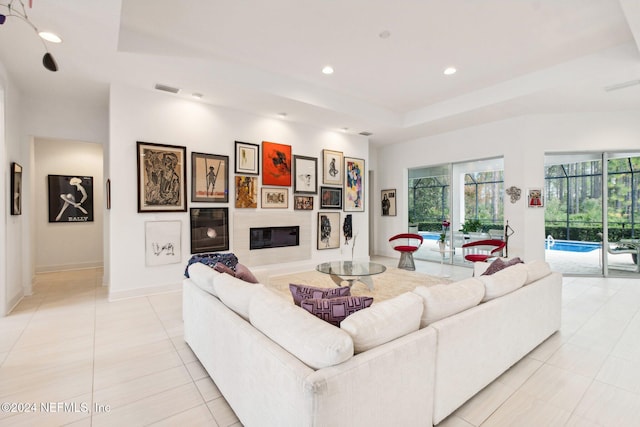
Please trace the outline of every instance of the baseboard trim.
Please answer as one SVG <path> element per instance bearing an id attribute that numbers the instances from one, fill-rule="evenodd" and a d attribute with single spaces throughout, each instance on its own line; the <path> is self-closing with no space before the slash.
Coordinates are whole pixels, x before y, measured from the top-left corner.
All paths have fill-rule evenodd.
<path id="1" fill-rule="evenodd" d="M 108 300 L 110 302 L 128 299 L 155 295 L 176 292 L 182 290 L 182 283 L 177 283 L 171 284 L 164 285 L 130 289 L 119 291 L 114 291 L 110 286 Z"/>
<path id="2" fill-rule="evenodd" d="M 103 262 L 85 262 L 87 263 L 69 264 L 60 265 L 40 266 L 36 266 L 35 271 L 36 274 L 41 273 L 58 272 L 63 271 L 76 270 L 80 270 L 94 268 L 103 268 Z"/>

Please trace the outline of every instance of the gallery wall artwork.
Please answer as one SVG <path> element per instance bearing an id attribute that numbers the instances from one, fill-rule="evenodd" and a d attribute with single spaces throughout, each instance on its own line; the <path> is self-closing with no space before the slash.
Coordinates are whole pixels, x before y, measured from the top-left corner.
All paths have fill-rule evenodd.
<path id="1" fill-rule="evenodd" d="M 257 177 L 251 176 L 245 176 L 237 175 L 235 178 L 235 208 L 257 208 L 258 204 L 258 181 Z"/>
<path id="2" fill-rule="evenodd" d="M 323 152 L 323 184 L 332 185 L 343 185 L 343 175 L 342 171 L 343 165 L 343 153 L 339 151 L 328 150 L 324 149 Z"/>
<path id="3" fill-rule="evenodd" d="M 182 262 L 181 255 L 181 231 L 182 225 L 181 221 L 147 221 L 145 224 L 145 261 L 147 266 L 155 266 L 178 263 Z"/>
<path id="4" fill-rule="evenodd" d="M 11 209 L 10 211 L 11 215 L 21 215 L 22 211 L 22 166 L 14 162 L 11 165 L 11 198 L 10 203 Z"/>
<path id="5" fill-rule="evenodd" d="M 312 196 L 294 196 L 294 210 L 313 210 L 314 206 L 314 197 Z"/>
<path id="6" fill-rule="evenodd" d="M 279 208 L 284 209 L 288 208 L 288 198 L 289 200 L 288 188 L 266 187 L 261 187 L 261 208 Z"/>
<path id="7" fill-rule="evenodd" d="M 294 155 L 293 159 L 294 161 L 294 192 L 302 194 L 317 194 L 317 158 L 304 156 Z"/>
<path id="8" fill-rule="evenodd" d="M 291 146 L 287 145 L 264 141 L 262 144 L 262 185 L 287 186 L 291 186 L 292 167 Z"/>
<path id="9" fill-rule="evenodd" d="M 365 164 L 363 159 L 345 157 L 344 162 L 345 179 L 344 182 L 344 211 L 353 212 L 363 212 L 364 210 L 365 197 L 364 188 L 365 180 L 364 176 L 365 172 Z"/>
<path id="10" fill-rule="evenodd" d="M 246 142 L 235 141 L 235 174 L 254 175 L 259 175 L 260 147 L 256 144 L 246 143 Z"/>
<path id="11" fill-rule="evenodd" d="M 396 189 L 388 189 L 386 190 L 382 190 L 381 194 L 381 198 L 382 216 L 396 216 Z"/>
<path id="12" fill-rule="evenodd" d="M 53 223 L 72 222 L 94 222 L 93 184 L 93 177 L 82 176 L 78 175 L 48 175 L 48 195 L 49 199 L 48 210 L 48 220 Z"/>
<path id="13" fill-rule="evenodd" d="M 542 188 L 533 188 L 528 190 L 528 206 L 535 208 L 544 207 L 544 203 L 543 192 Z"/>
<path id="14" fill-rule="evenodd" d="M 192 152 L 192 159 L 191 166 L 192 170 L 191 193 L 191 200 L 194 202 L 228 202 L 229 182 L 229 175 L 228 170 L 229 160 L 229 156 Z"/>
<path id="15" fill-rule="evenodd" d="M 339 187 L 326 187 L 322 186 L 320 189 L 320 209 L 342 209 L 342 196 L 343 190 Z"/>
<path id="16" fill-rule="evenodd" d="M 339 248 L 340 244 L 340 212 L 318 212 L 318 223 L 317 228 L 318 232 L 317 241 L 317 248 L 318 250 Z"/>
<path id="17" fill-rule="evenodd" d="M 171 212 L 187 210 L 186 197 L 186 148 L 182 146 L 176 146 L 150 143 L 137 141 L 138 199 L 138 212 Z"/>
<path id="18" fill-rule="evenodd" d="M 191 253 L 194 254 L 198 253 L 224 251 L 229 249 L 229 235 L 228 208 L 190 208 Z"/>

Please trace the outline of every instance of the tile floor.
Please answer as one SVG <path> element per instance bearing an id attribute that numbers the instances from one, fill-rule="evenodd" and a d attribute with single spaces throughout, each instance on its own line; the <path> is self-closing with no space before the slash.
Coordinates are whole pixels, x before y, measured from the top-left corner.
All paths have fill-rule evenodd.
<path id="1" fill-rule="evenodd" d="M 33 411 L 20 413 L 0 411 L 0 426 L 27 426 L 178 425 L 241 426 L 239 421 L 182 338 L 181 295 L 177 292 L 113 302 L 107 302 L 107 289 L 101 286 L 102 272 L 99 268 L 38 275 L 33 296 L 24 299 L 10 315 L 0 319 L 0 402 L 14 402 L 13 410 Z M 640 418 L 640 283 L 636 280 L 568 277 L 564 280 L 562 329 L 441 423 L 439 427 L 500 426 L 637 426 Z M 471 269 L 444 265 L 444 271 L 439 263 L 417 261 L 417 270 L 430 274 L 446 273 L 455 279 L 471 276 Z M 395 259 L 375 258 L 379 261 L 394 266 Z"/>

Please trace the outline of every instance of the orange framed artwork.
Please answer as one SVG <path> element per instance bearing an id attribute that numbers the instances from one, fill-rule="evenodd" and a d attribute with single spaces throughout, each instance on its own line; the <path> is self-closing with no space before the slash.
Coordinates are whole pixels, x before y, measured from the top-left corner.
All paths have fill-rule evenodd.
<path id="1" fill-rule="evenodd" d="M 291 186 L 291 168 L 292 164 L 291 147 L 292 146 L 264 141 L 262 143 L 262 166 L 263 170 L 262 185 L 287 186 Z"/>

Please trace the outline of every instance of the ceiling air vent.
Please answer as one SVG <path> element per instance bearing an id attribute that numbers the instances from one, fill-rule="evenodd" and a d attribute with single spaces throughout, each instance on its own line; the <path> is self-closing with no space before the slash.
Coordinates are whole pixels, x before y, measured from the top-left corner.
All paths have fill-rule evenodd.
<path id="1" fill-rule="evenodd" d="M 160 84 L 156 84 L 155 87 L 155 89 L 159 90 L 176 94 L 179 93 L 180 89 L 166 85 Z"/>
<path id="2" fill-rule="evenodd" d="M 372 133 L 367 131 L 363 131 L 359 133 L 359 135 L 366 136 L 367 136 L 367 137 L 372 135 Z"/>

